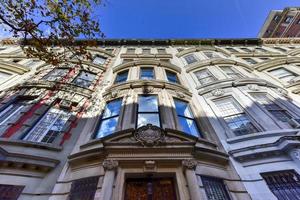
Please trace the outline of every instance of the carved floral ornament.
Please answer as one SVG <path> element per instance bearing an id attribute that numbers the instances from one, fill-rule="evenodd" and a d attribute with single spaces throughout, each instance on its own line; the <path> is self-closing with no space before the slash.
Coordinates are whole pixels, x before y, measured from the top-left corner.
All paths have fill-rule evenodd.
<path id="1" fill-rule="evenodd" d="M 249 84 L 248 87 L 249 90 L 256 91 L 260 90 L 260 87 L 256 84 Z"/>
<path id="2" fill-rule="evenodd" d="M 107 170 L 113 170 L 117 168 L 118 166 L 118 161 L 110 159 L 105 159 L 107 160 L 104 160 L 102 164 L 104 169 Z"/>
<path id="3" fill-rule="evenodd" d="M 195 159 L 186 159 L 182 161 L 182 164 L 184 168 L 194 170 L 196 167 L 198 163 Z"/>
<path id="4" fill-rule="evenodd" d="M 145 146 L 154 146 L 164 141 L 165 135 L 165 134 L 162 129 L 158 127 L 151 124 L 147 124 L 146 126 L 141 126 L 143 127 L 138 128 L 134 134 L 135 139 Z"/>
<path id="5" fill-rule="evenodd" d="M 222 89 L 216 89 L 212 91 L 211 90 L 211 94 L 214 96 L 217 96 L 215 97 L 221 96 L 225 94 L 225 91 Z"/>

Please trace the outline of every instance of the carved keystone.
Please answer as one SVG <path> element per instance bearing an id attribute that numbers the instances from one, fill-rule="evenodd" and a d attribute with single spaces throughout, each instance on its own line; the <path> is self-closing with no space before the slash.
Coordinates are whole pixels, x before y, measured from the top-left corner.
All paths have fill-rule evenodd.
<path id="1" fill-rule="evenodd" d="M 186 159 L 182 161 L 182 164 L 184 168 L 194 170 L 196 167 L 198 162 L 194 159 Z"/>
<path id="2" fill-rule="evenodd" d="M 118 166 L 118 161 L 109 159 L 105 159 L 107 160 L 104 160 L 102 164 L 105 170 L 113 170 L 117 168 Z"/>

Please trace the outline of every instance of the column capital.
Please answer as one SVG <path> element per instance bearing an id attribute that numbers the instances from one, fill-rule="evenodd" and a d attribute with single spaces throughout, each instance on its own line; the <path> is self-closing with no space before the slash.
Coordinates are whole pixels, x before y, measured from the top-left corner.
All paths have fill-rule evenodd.
<path id="1" fill-rule="evenodd" d="M 118 166 L 118 161 L 110 159 L 105 159 L 102 164 L 104 169 L 107 170 L 115 170 Z"/>
<path id="2" fill-rule="evenodd" d="M 195 159 L 186 159 L 182 161 L 182 164 L 185 169 L 188 169 L 195 170 L 196 167 L 198 163 Z"/>

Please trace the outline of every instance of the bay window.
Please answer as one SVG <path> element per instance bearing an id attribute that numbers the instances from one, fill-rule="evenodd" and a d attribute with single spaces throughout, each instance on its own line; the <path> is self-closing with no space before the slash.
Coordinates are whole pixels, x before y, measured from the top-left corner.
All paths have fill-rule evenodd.
<path id="1" fill-rule="evenodd" d="M 138 104 L 137 123 L 137 127 L 140 127 L 149 124 L 155 125 L 156 126 L 161 127 L 160 122 L 159 108 L 158 103 L 158 99 L 156 95 L 140 95 L 138 98 Z"/>

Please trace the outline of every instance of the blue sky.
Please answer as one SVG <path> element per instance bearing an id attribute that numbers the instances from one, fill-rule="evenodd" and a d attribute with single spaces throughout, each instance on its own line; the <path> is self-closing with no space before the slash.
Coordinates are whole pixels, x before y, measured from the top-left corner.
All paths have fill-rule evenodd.
<path id="1" fill-rule="evenodd" d="M 101 26 L 107 38 L 199 38 L 237 38 L 256 37 L 270 10 L 275 9 L 282 9 L 289 6 L 300 6 L 300 0 L 105 0 L 106 6 L 101 8 L 98 13 L 100 18 Z"/>

